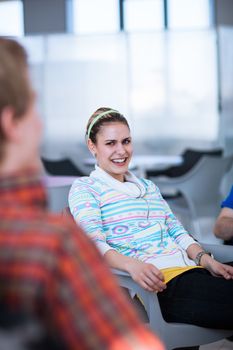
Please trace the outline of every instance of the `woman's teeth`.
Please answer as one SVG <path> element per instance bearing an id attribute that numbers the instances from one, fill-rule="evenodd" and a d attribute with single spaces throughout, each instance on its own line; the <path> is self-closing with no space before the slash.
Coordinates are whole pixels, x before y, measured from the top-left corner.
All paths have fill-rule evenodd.
<path id="1" fill-rule="evenodd" d="M 122 158 L 124 159 L 119 159 L 111 160 L 115 163 L 121 163 L 125 162 L 126 158 Z"/>

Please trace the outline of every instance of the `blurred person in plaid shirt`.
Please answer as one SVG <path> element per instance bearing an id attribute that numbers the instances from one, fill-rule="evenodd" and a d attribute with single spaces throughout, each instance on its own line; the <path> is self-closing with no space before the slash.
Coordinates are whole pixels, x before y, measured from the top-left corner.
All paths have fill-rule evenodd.
<path id="1" fill-rule="evenodd" d="M 165 349 L 158 338 L 144 327 L 113 278 L 94 245 L 76 224 L 71 221 L 63 222 L 61 217 L 47 212 L 46 205 L 47 199 L 42 181 L 39 148 L 42 130 L 41 123 L 35 108 L 35 94 L 30 83 L 26 53 L 22 46 L 13 40 L 0 38 L 0 309 L 20 316 L 18 322 L 35 316 L 49 335 L 43 349 L 95 349 L 104 350 L 153 349 L 160 350 Z M 6 321 L 2 315 L 0 321 Z M 22 347 L 16 345 L 15 350 Z"/>

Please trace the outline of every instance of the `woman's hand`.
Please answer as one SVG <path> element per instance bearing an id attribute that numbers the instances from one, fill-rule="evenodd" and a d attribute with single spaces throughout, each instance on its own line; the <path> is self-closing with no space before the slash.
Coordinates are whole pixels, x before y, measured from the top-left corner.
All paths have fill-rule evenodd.
<path id="1" fill-rule="evenodd" d="M 154 266 L 153 264 L 145 263 L 139 260 L 135 259 L 131 259 L 129 263 L 128 262 L 128 267 L 127 269 L 134 281 L 138 283 L 140 285 L 145 289 L 149 291 L 152 291 L 161 292 L 166 288 L 166 284 L 164 282 L 164 277 L 161 271 Z"/>
<path id="2" fill-rule="evenodd" d="M 233 279 L 233 267 L 229 265 L 221 263 L 210 257 L 210 256 L 206 254 L 202 256 L 201 261 L 201 265 L 205 268 L 214 276 L 219 277 L 223 277 L 226 279 Z"/>
<path id="3" fill-rule="evenodd" d="M 166 288 L 166 284 L 164 282 L 164 277 L 161 271 L 152 264 L 145 263 L 135 258 L 125 256 L 110 248 L 104 255 L 107 262 L 111 268 L 113 268 L 128 272 L 131 276 L 135 282 L 137 282 L 140 286 L 149 291 L 153 291 L 160 292 Z"/>

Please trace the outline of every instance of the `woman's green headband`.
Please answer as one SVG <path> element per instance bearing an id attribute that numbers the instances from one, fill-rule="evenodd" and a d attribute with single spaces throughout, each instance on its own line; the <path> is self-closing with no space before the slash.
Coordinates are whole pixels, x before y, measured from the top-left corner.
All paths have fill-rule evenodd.
<path id="1" fill-rule="evenodd" d="M 118 113 L 119 115 L 119 112 L 115 110 L 111 109 L 109 110 L 108 110 L 97 115 L 92 121 L 89 126 L 87 133 L 87 140 L 89 139 L 91 130 L 92 130 L 92 128 L 97 121 L 101 119 L 100 118 L 107 114 L 112 113 Z"/>

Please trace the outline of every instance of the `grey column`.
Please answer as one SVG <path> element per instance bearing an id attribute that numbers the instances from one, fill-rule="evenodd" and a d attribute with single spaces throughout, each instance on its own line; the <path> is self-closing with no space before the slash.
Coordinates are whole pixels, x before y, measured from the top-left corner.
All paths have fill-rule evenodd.
<path id="1" fill-rule="evenodd" d="M 24 25 L 25 35 L 30 34 L 35 34 L 58 33 L 65 33 L 67 28 L 66 19 L 66 0 L 23 0 L 24 14 Z"/>
<path id="2" fill-rule="evenodd" d="M 215 17 L 216 25 L 219 26 L 233 26 L 233 1 L 231 0 L 215 0 Z"/>

